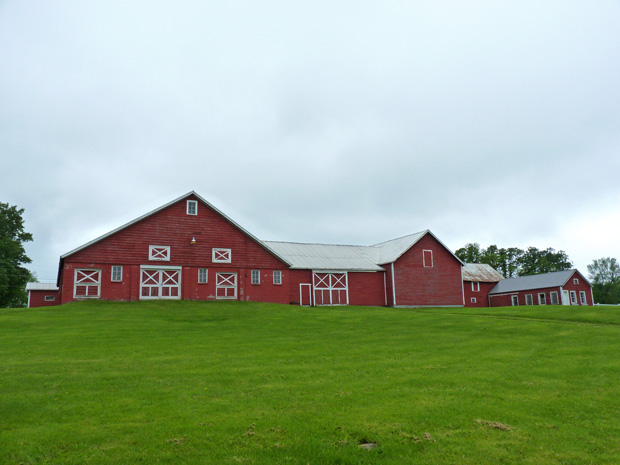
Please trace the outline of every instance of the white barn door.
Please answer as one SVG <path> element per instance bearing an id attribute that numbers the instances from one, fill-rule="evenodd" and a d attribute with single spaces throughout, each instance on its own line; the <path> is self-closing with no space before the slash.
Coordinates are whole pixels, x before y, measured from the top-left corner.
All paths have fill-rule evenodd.
<path id="1" fill-rule="evenodd" d="M 181 271 L 180 267 L 167 267 L 163 268 L 141 267 L 140 294 L 140 299 L 181 299 Z"/>
<path id="2" fill-rule="evenodd" d="M 237 273 L 221 272 L 216 272 L 216 299 L 237 299 Z"/>
<path id="3" fill-rule="evenodd" d="M 348 277 L 346 272 L 335 273 L 323 272 L 313 272 L 314 305 L 318 306 L 331 305 L 348 305 Z"/>

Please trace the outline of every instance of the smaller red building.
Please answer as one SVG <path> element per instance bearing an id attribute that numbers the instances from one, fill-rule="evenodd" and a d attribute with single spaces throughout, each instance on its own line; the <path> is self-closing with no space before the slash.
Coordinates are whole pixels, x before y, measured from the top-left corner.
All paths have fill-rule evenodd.
<path id="1" fill-rule="evenodd" d="M 537 305 L 593 305 L 592 286 L 577 269 L 506 279 L 499 281 L 489 293 L 489 306 L 494 307 L 504 306 Z"/>
<path id="2" fill-rule="evenodd" d="M 464 264 L 462 271 L 463 275 L 464 305 L 467 307 L 489 307 L 489 293 L 496 285 L 500 281 L 504 279 L 501 274 L 497 272 L 494 268 L 487 264 Z"/>
<path id="3" fill-rule="evenodd" d="M 37 307 L 58 305 L 60 303 L 59 294 L 59 288 L 53 283 L 42 283 L 37 282 L 33 283 L 27 283 L 26 290 L 28 293 L 28 307 Z"/>

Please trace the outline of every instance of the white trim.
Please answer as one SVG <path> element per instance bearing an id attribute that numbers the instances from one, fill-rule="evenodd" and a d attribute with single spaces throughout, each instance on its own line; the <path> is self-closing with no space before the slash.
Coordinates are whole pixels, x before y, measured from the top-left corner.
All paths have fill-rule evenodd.
<path id="1" fill-rule="evenodd" d="M 274 270 L 272 276 L 272 281 L 273 285 L 282 285 L 282 271 L 280 270 Z M 278 279 L 276 281 L 276 277 L 277 275 Z"/>
<path id="2" fill-rule="evenodd" d="M 396 300 L 395 283 L 395 277 L 394 262 L 392 262 L 391 265 L 392 284 L 393 298 L 393 305 L 395 308 L 396 304 Z"/>
<path id="3" fill-rule="evenodd" d="M 462 289 L 463 303 L 463 307 L 465 307 L 466 303 L 466 301 L 464 291 L 463 271 L 463 266 L 461 266 L 461 281 Z"/>
<path id="4" fill-rule="evenodd" d="M 221 300 L 237 300 L 238 278 L 238 274 L 235 272 L 216 272 L 216 299 Z M 218 295 L 218 289 L 224 289 L 224 295 L 222 296 Z M 228 289 L 233 289 L 233 295 L 228 295 Z M 228 278 L 223 275 L 230 275 L 233 279 Z"/>
<path id="5" fill-rule="evenodd" d="M 519 294 L 513 294 L 511 297 L 511 306 L 518 306 L 519 306 L 518 295 Z M 516 305 L 515 304 L 515 297 L 516 299 Z"/>
<path id="6" fill-rule="evenodd" d="M 480 287 L 479 285 L 480 283 L 476 281 L 476 282 L 473 281 L 471 282 L 472 292 L 480 292 Z M 475 283 L 477 288 L 477 290 L 474 286 Z"/>
<path id="7" fill-rule="evenodd" d="M 546 293 L 542 292 L 543 293 L 538 293 L 538 305 L 547 305 L 546 297 Z M 543 296 L 544 302 L 545 303 L 541 303 L 541 296 Z"/>
<path id="8" fill-rule="evenodd" d="M 198 201 L 194 200 L 190 200 L 188 199 L 186 203 L 186 214 L 188 215 L 195 216 L 197 215 L 198 207 Z M 193 205 L 193 213 L 191 212 L 192 208 Z"/>
<path id="9" fill-rule="evenodd" d="M 470 302 L 471 303 L 477 303 L 477 301 L 476 297 L 471 297 Z"/>
<path id="10" fill-rule="evenodd" d="M 386 274 L 385 272 L 383 273 L 384 279 L 384 295 L 385 305 L 387 308 L 388 303 L 387 296 L 387 285 L 386 278 Z"/>
<path id="11" fill-rule="evenodd" d="M 579 283 L 579 279 L 577 278 L 573 278 L 573 283 L 574 285 L 578 285 Z"/>
<path id="12" fill-rule="evenodd" d="M 111 282 L 122 282 L 123 280 L 123 266 L 121 265 L 112 265 L 111 268 L 111 273 L 110 278 Z M 115 268 L 119 268 L 120 270 L 120 279 L 114 279 L 114 274 Z"/>
<path id="13" fill-rule="evenodd" d="M 301 283 L 299 284 L 300 288 L 300 306 L 305 306 L 303 303 L 303 294 L 302 287 L 304 286 L 308 286 L 309 288 L 309 301 L 310 299 L 308 306 L 312 306 L 313 304 L 313 285 L 310 283 Z"/>
<path id="14" fill-rule="evenodd" d="M 423 267 L 428 268 L 433 268 L 433 250 L 429 249 L 423 249 Z M 430 252 L 430 266 L 427 266 L 426 261 L 426 252 Z"/>
<path id="15" fill-rule="evenodd" d="M 560 295 L 558 291 L 550 291 L 550 305 L 560 305 Z M 553 294 L 555 294 L 555 298 L 556 302 L 554 304 L 553 301 Z"/>
<path id="16" fill-rule="evenodd" d="M 534 303 L 533 298 L 533 294 L 525 294 L 525 305 L 528 306 L 533 306 Z M 528 302 L 529 299 L 529 304 Z"/>
<path id="17" fill-rule="evenodd" d="M 44 301 L 55 301 L 55 296 L 53 295 L 48 295 L 44 296 Z"/>
<path id="18" fill-rule="evenodd" d="M 585 291 L 579 291 L 579 301 L 580 305 L 587 305 L 587 299 Z"/>
<path id="19" fill-rule="evenodd" d="M 170 261 L 170 257 L 171 253 L 170 246 L 153 245 L 149 245 L 149 261 Z"/>
<path id="20" fill-rule="evenodd" d="M 260 270 L 251 270 L 251 285 L 260 285 L 261 283 L 261 281 Z"/>
<path id="21" fill-rule="evenodd" d="M 168 266 L 146 265 L 140 265 L 139 290 L 139 300 L 181 300 L 182 284 L 182 266 Z M 159 276 L 157 278 L 157 284 L 153 285 L 145 285 L 143 279 L 145 271 L 157 271 Z M 163 272 L 178 272 L 178 279 L 176 280 L 176 284 L 172 285 L 166 283 L 163 278 Z M 178 295 L 174 296 L 163 296 L 161 290 L 165 288 L 178 288 Z M 158 288 L 158 296 L 143 296 L 143 288 Z M 170 279 L 173 277 L 169 276 L 166 278 Z M 150 279 L 154 278 L 152 275 Z"/>
<path id="22" fill-rule="evenodd" d="M 208 282 L 208 268 L 198 268 L 198 278 L 197 283 L 200 284 L 207 284 Z M 204 271 L 204 278 L 205 278 L 202 282 L 201 277 L 201 272 Z"/>
<path id="23" fill-rule="evenodd" d="M 570 293 L 570 304 L 573 305 L 578 305 L 577 293 L 573 290 L 571 290 Z M 574 296 L 574 300 L 573 298 Z"/>
<path id="24" fill-rule="evenodd" d="M 101 268 L 74 268 L 74 280 L 73 299 L 96 299 L 100 298 L 101 290 Z M 97 288 L 97 295 L 77 295 L 77 291 L 78 287 L 86 287 L 86 294 L 88 294 L 88 288 L 92 286 Z M 97 274 L 97 282 L 83 283 L 83 281 L 87 279 L 92 278 L 95 273 Z M 79 282 L 78 280 L 78 273 L 82 273 L 84 275 Z M 85 273 L 90 271 L 90 274 Z"/>
<path id="25" fill-rule="evenodd" d="M 212 248 L 212 263 L 231 263 L 232 253 L 231 248 Z"/>
<path id="26" fill-rule="evenodd" d="M 28 293 L 27 309 L 28 308 L 30 308 L 31 296 L 31 292 L 33 292 L 29 290 Z"/>
<path id="27" fill-rule="evenodd" d="M 312 278 L 313 288 L 313 298 L 315 306 L 318 306 L 316 297 L 316 293 L 320 291 L 321 293 L 321 302 L 320 306 L 333 305 L 349 305 L 348 280 L 348 274 L 346 271 L 330 272 L 326 272 L 313 270 Z M 345 294 L 345 302 L 341 302 L 341 293 L 343 290 Z M 325 303 L 325 291 L 329 297 L 329 303 Z M 338 296 L 338 302 L 334 303 L 334 295 Z M 322 277 L 318 275 L 325 275 Z"/>

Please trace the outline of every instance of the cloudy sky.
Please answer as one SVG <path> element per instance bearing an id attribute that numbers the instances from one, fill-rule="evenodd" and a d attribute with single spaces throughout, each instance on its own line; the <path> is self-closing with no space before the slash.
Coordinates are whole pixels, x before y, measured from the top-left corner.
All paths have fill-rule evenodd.
<path id="1" fill-rule="evenodd" d="M 604 256 L 620 257 L 620 1 L 568 1 L 311 1 L 63 1 L 0 0 L 0 200 L 25 209 L 26 227 L 36 239 L 26 247 L 40 280 L 56 280 L 58 256 L 193 189 L 261 239 L 369 245 L 428 228 L 454 250 L 471 241 L 489 245 L 562 249 L 585 274 L 588 262 Z"/>

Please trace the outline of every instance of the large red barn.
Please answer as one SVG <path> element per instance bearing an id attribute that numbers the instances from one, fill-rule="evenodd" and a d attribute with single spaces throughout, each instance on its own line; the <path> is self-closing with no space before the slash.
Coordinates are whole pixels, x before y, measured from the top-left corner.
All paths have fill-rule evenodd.
<path id="1" fill-rule="evenodd" d="M 216 300 L 221 299 L 314 305 L 435 306 L 463 306 L 462 262 L 429 230 L 370 246 L 354 246 L 260 241 L 193 191 L 171 202 L 61 256 L 56 290 L 30 288 L 30 306 L 61 304 L 77 300 L 94 299 L 130 301 L 152 299 Z"/>

